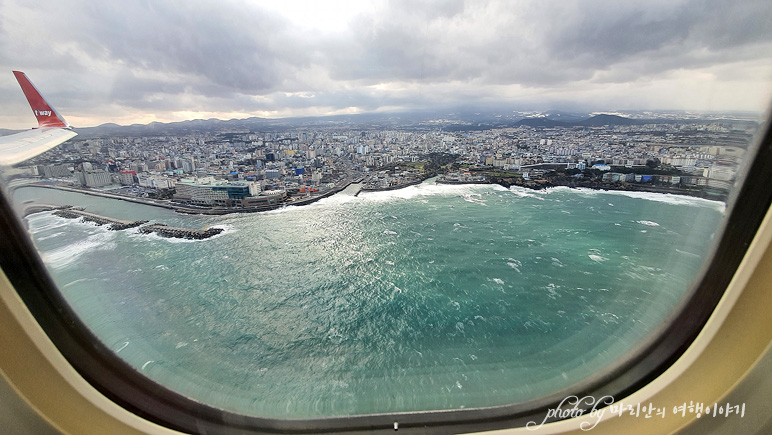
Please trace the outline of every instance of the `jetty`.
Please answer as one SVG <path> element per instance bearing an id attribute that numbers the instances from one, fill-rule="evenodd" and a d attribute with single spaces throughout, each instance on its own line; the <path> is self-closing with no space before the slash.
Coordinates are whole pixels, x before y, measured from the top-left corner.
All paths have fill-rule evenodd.
<path id="1" fill-rule="evenodd" d="M 49 211 L 68 209 L 74 208 L 70 205 L 56 206 L 58 205 L 43 204 L 31 202 L 26 202 L 23 206 L 22 212 L 24 217 L 37 213 Z M 77 208 L 81 210 L 83 208 Z"/>
<path id="2" fill-rule="evenodd" d="M 93 222 L 98 226 L 109 225 L 108 229 L 116 231 L 139 227 L 138 232 L 142 234 L 146 234 L 155 233 L 163 237 L 174 238 L 180 238 L 192 240 L 203 240 L 214 236 L 223 232 L 223 228 L 193 229 L 171 227 L 163 223 L 153 223 L 146 225 L 149 221 L 145 220 L 130 221 L 117 219 L 103 216 L 93 213 L 86 212 L 83 208 L 79 207 L 65 206 L 60 206 L 44 204 L 27 203 L 25 209 L 25 215 L 46 211 L 53 211 L 53 215 L 64 218 L 71 219 L 81 219 L 85 222 Z"/>
<path id="3" fill-rule="evenodd" d="M 102 216 L 92 213 L 86 212 L 81 209 L 71 207 L 56 210 L 53 214 L 60 217 L 71 219 L 80 219 L 85 222 L 92 222 L 99 226 L 104 225 L 109 225 L 108 229 L 116 231 L 137 227 L 148 222 L 147 220 L 130 221 L 126 220 L 121 220 Z"/>
<path id="4" fill-rule="evenodd" d="M 146 225 L 140 228 L 138 232 L 146 234 L 155 233 L 163 237 L 176 238 L 180 238 L 192 240 L 199 240 L 211 237 L 221 233 L 224 230 L 220 228 L 210 228 L 203 230 L 171 227 L 161 223 L 156 223 L 154 224 Z"/>

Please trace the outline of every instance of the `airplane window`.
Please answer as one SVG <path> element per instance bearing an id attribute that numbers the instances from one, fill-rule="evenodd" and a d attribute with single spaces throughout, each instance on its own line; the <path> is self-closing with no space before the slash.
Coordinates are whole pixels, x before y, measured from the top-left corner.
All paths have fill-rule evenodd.
<path id="1" fill-rule="evenodd" d="M 766 180 L 770 162 L 766 115 L 772 89 L 768 4 L 696 6 L 687 2 L 623 5 L 593 2 L 586 5 L 443 2 L 419 5 L 397 2 L 324 4 L 290 1 L 211 5 L 80 6 L 58 11 L 73 19 L 65 26 L 59 17 L 12 2 L 4 7 L 40 30 L 28 43 L 41 48 L 48 34 L 57 34 L 56 56 L 43 65 L 22 53 L 3 79 L 5 127 L 29 128 L 25 95 L 40 126 L 0 137 L 2 252 L 0 266 L 65 357 L 102 392 L 130 410 L 169 427 L 194 432 L 252 429 L 287 431 L 392 430 L 393 421 L 409 427 L 499 428 L 540 421 L 547 407 L 578 391 L 621 398 L 663 371 L 697 335 L 730 278 L 772 199 Z M 20 21 L 4 17 L 5 33 L 21 33 Z"/>

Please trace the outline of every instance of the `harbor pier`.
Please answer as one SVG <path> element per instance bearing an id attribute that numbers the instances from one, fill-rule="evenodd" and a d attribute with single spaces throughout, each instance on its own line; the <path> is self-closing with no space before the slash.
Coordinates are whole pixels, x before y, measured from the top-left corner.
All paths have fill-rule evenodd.
<path id="1" fill-rule="evenodd" d="M 118 231 L 127 229 L 137 227 L 148 222 L 147 220 L 129 221 L 110 218 L 87 212 L 74 208 L 65 208 L 56 210 L 53 214 L 60 217 L 71 219 L 76 219 L 80 218 L 84 221 L 88 222 L 92 222 L 99 226 L 104 225 L 108 225 L 110 230 Z"/>
<path id="2" fill-rule="evenodd" d="M 224 230 L 220 228 L 209 228 L 204 230 L 170 227 L 165 224 L 159 223 L 155 223 L 139 228 L 139 232 L 144 234 L 155 233 L 163 237 L 178 238 L 182 238 L 192 240 L 199 240 L 211 237 L 221 233 Z"/>

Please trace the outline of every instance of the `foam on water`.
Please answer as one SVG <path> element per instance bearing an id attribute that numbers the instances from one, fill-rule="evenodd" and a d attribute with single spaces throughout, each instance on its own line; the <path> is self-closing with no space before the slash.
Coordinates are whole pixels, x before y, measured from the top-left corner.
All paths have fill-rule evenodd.
<path id="1" fill-rule="evenodd" d="M 643 225 L 655 227 L 660 226 L 658 223 L 652 221 L 644 220 L 637 220 L 639 221 L 635 221 L 635 222 Z"/>
<path id="2" fill-rule="evenodd" d="M 38 233 L 68 226 L 76 222 L 76 220 L 61 218 L 53 215 L 52 212 L 42 212 L 27 216 L 26 220 L 28 221 L 29 228 L 32 233 Z"/>
<path id="3" fill-rule="evenodd" d="M 367 201 L 376 202 L 389 202 L 427 197 L 438 196 L 442 197 L 471 195 L 491 189 L 491 185 L 476 185 L 472 184 L 464 185 L 450 185 L 425 182 L 421 184 L 410 186 L 400 189 L 385 191 L 369 192 L 365 191 L 361 192 L 357 198 Z"/>
<path id="4" fill-rule="evenodd" d="M 66 234 L 63 232 L 57 232 L 46 236 L 44 236 L 38 237 L 37 240 L 42 241 L 55 238 Z"/>
<path id="5" fill-rule="evenodd" d="M 589 254 L 588 257 L 594 261 L 600 263 L 601 263 L 608 260 L 608 259 L 599 255 L 593 254 Z"/>
<path id="6" fill-rule="evenodd" d="M 599 190 L 584 188 L 574 188 L 572 189 L 586 196 L 610 195 L 623 196 L 636 199 L 640 199 L 674 205 L 681 206 L 704 207 L 708 207 L 723 213 L 726 209 L 726 204 L 722 201 L 710 200 L 696 197 L 665 193 L 643 192 L 637 192 L 613 190 Z M 548 192 L 568 189 L 572 188 L 562 186 L 546 189 Z"/>
<path id="7" fill-rule="evenodd" d="M 539 200 L 544 201 L 543 194 L 547 192 L 544 190 L 534 190 L 518 186 L 510 186 L 509 191 L 516 196 L 522 198 L 531 198 Z"/>
<path id="8" fill-rule="evenodd" d="M 48 251 L 41 251 L 41 257 L 47 266 L 56 269 L 64 268 L 75 264 L 80 257 L 88 253 L 99 251 L 109 251 L 115 249 L 116 245 L 114 242 L 115 232 L 111 232 L 105 229 L 101 232 L 92 235 L 83 240 L 61 247 Z"/>
<path id="9" fill-rule="evenodd" d="M 223 223 L 219 223 L 214 225 L 209 225 L 208 228 L 218 228 L 224 230 L 218 234 L 207 239 L 203 239 L 202 241 L 211 240 L 216 238 L 229 236 L 239 231 L 236 226 L 237 225 Z"/>
<path id="10" fill-rule="evenodd" d="M 482 195 L 478 193 L 470 193 L 468 194 L 464 194 L 463 197 L 465 201 L 475 204 L 483 205 L 487 205 L 485 200 L 482 199 Z"/>

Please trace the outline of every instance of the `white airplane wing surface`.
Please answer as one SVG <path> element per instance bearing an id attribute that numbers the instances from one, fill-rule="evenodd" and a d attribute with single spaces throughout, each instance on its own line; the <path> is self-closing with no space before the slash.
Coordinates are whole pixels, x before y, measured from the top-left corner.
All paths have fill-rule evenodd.
<path id="1" fill-rule="evenodd" d="M 21 87 L 39 123 L 38 128 L 11 135 L 0 137 L 0 165 L 11 165 L 33 157 L 56 146 L 77 135 L 66 121 L 50 106 L 23 72 L 13 71 L 15 76 Z"/>

